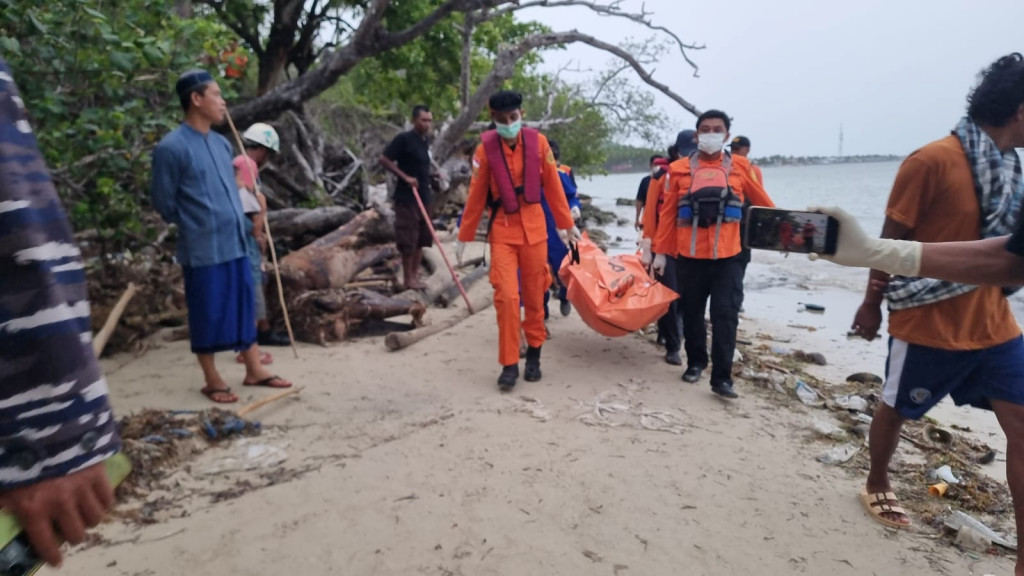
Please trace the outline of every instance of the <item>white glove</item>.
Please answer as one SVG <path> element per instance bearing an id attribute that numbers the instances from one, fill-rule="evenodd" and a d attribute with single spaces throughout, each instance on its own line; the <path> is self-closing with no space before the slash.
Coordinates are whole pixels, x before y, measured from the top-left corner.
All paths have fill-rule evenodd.
<path id="1" fill-rule="evenodd" d="M 844 266 L 877 269 L 893 275 L 916 276 L 920 273 L 922 247 L 921 243 L 911 241 L 874 238 L 866 234 L 855 217 L 838 207 L 822 207 L 810 206 L 809 211 L 824 213 L 836 219 L 839 223 L 836 255 L 809 254 L 811 260 L 822 259 Z"/>
<path id="2" fill-rule="evenodd" d="M 570 210 L 571 217 L 575 221 L 579 220 L 581 217 L 581 212 L 579 207 L 577 206 L 572 206 Z"/>
<path id="3" fill-rule="evenodd" d="M 568 232 L 569 238 L 572 242 L 579 242 L 582 238 L 582 234 L 580 230 L 577 226 L 573 226 Z"/>
<path id="4" fill-rule="evenodd" d="M 663 254 L 656 254 L 654 257 L 651 269 L 658 277 L 664 274 L 667 262 L 667 257 Z"/>
<path id="5" fill-rule="evenodd" d="M 465 244 L 457 240 L 454 245 L 455 247 L 456 259 L 459 266 L 462 266 L 463 262 L 463 256 L 465 248 Z"/>
<path id="6" fill-rule="evenodd" d="M 653 259 L 652 246 L 652 242 L 650 238 L 643 238 L 640 242 L 642 252 L 641 259 L 642 264 L 645 268 L 649 268 L 651 266 Z"/>

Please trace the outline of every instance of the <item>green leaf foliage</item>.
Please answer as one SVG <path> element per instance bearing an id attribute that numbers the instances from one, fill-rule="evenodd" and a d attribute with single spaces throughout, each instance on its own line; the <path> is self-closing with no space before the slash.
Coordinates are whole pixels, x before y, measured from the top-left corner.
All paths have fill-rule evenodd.
<path id="1" fill-rule="evenodd" d="M 150 152 L 160 138 L 180 122 L 181 110 L 172 88 L 179 72 L 201 65 L 216 73 L 209 64 L 218 63 L 221 50 L 235 38 L 215 18 L 183 20 L 174 16 L 174 0 L 122 0 L 115 2 L 96 0 L 0 0 L 0 52 L 13 70 L 43 152 L 76 229 L 98 229 L 103 238 L 118 241 L 128 238 L 145 239 L 148 235 L 140 221 L 141 210 L 148 202 Z M 222 79 L 221 84 L 229 97 L 234 87 Z"/>

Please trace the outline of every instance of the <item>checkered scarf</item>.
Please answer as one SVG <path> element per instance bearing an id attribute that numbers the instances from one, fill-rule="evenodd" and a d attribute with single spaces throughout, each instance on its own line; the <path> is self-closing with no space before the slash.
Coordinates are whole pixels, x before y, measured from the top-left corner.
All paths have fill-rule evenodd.
<path id="1" fill-rule="evenodd" d="M 953 133 L 959 137 L 970 166 L 981 212 L 981 237 L 986 238 L 1004 236 L 1014 232 L 1024 193 L 1024 178 L 1020 159 L 1015 149 L 1002 153 L 991 138 L 966 116 L 959 123 Z M 956 297 L 974 290 L 975 286 L 927 278 L 894 276 L 887 288 L 886 296 L 891 310 L 906 309 L 934 303 Z M 1016 292 L 1020 288 L 1003 288 L 1006 295 Z"/>

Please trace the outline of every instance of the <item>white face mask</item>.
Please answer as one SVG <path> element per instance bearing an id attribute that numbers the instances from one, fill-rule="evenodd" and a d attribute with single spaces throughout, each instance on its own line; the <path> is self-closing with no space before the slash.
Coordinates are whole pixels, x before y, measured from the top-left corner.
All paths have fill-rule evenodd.
<path id="1" fill-rule="evenodd" d="M 698 135 L 698 150 L 707 154 L 715 154 L 720 153 L 725 143 L 726 134 L 724 133 L 702 133 Z"/>

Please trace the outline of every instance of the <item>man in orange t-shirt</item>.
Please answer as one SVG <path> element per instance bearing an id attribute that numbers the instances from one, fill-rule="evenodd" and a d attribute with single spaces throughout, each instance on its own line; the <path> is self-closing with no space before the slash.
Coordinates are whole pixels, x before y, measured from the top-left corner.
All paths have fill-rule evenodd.
<path id="1" fill-rule="evenodd" d="M 490 113 L 496 128 L 481 135 L 481 142 L 472 159 L 473 173 L 455 249 L 460 260 L 465 243 L 473 240 L 485 209 L 489 209 L 490 219 L 488 238 L 491 249 L 490 279 L 495 291 L 494 302 L 499 331 L 499 361 L 503 367 L 497 383 L 502 390 L 510 390 L 518 380 L 519 342 L 521 325 L 528 344 L 524 378 L 531 382 L 541 380 L 540 361 L 541 347 L 547 337 L 544 322 L 544 294 L 552 282 L 547 259 L 547 227 L 540 194 L 546 199 L 558 229 L 566 232 L 565 240 L 580 240 L 580 231 L 574 224 L 553 153 L 545 136 L 532 129 L 522 127 L 522 96 L 515 92 L 503 91 L 492 95 L 489 101 Z M 520 291 L 523 305 L 522 317 L 520 310 Z"/>
<path id="2" fill-rule="evenodd" d="M 732 368 L 742 291 L 743 263 L 741 259 L 740 226 L 743 203 L 773 208 L 772 201 L 761 185 L 752 179 L 749 161 L 745 157 L 729 155 L 723 151 L 731 123 L 729 116 L 718 110 L 709 110 L 698 118 L 696 126 L 697 153 L 672 163 L 668 177 L 665 203 L 653 244 L 655 258 L 652 267 L 657 274 L 663 271 L 669 258 L 676 258 L 678 286 L 682 304 L 683 331 L 687 362 L 684 381 L 696 384 L 711 360 L 711 390 L 724 398 L 738 398 L 732 383 Z M 712 344 L 709 358 L 704 317 L 709 299 L 712 325 Z"/>
<path id="3" fill-rule="evenodd" d="M 1022 439 L 1005 427 L 1024 416 L 1024 341 L 1001 287 L 923 284 L 916 277 L 890 276 L 873 269 L 865 298 L 854 319 L 853 329 L 867 340 L 876 338 L 881 327 L 883 299 L 888 302 L 890 340 L 882 405 L 875 411 L 870 434 L 871 467 L 861 498 L 872 517 L 888 527 L 905 528 L 911 523 L 892 491 L 887 471 L 905 419 L 920 419 L 948 394 L 958 403 L 994 410 L 1007 435 L 1009 456 L 1007 476 L 1014 499 L 1019 529 L 1022 523 L 1023 463 L 1018 456 Z M 1024 59 L 1003 59 L 988 70 L 970 98 L 968 114 L 953 134 L 911 153 L 901 166 L 890 194 L 882 238 L 928 242 L 958 242 L 982 239 L 982 223 L 991 221 L 992 203 L 981 204 L 979 198 L 993 198 L 1000 203 L 1019 204 L 1022 194 L 1019 186 L 994 187 L 988 155 L 978 152 L 986 147 L 996 155 L 1016 154 L 1013 148 L 1024 143 L 1020 134 L 1024 124 Z M 1024 567 L 1019 562 L 1016 574 L 1024 575 Z M 978 188 L 993 186 L 985 195 Z M 978 169 L 987 175 L 977 179 Z"/>

